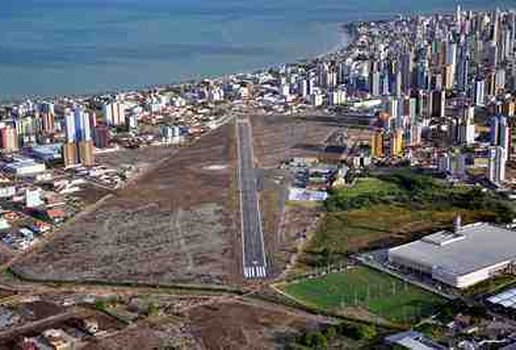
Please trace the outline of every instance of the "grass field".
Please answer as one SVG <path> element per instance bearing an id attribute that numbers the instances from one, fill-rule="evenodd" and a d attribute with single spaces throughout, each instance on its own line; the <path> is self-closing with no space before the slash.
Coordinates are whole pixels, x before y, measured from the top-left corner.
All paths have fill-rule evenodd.
<path id="1" fill-rule="evenodd" d="M 357 209 L 380 203 L 390 202 L 404 192 L 403 190 L 399 185 L 392 181 L 385 181 L 381 179 L 373 177 L 368 177 L 366 178 L 357 178 L 352 186 L 333 189 L 330 194 L 330 198 L 325 201 L 325 207 L 330 211 Z"/>
<path id="2" fill-rule="evenodd" d="M 286 201 L 286 203 L 285 203 L 288 207 L 301 208 L 318 208 L 322 207 L 322 206 L 321 202 L 315 201 Z"/>
<path id="3" fill-rule="evenodd" d="M 379 195 L 396 192 L 400 189 L 396 184 L 379 179 L 377 178 L 369 177 L 367 178 L 358 178 L 353 186 L 339 189 L 337 192 L 338 196 L 348 198 L 352 198 L 364 195 Z"/>
<path id="4" fill-rule="evenodd" d="M 467 210 L 476 210 L 481 209 L 496 212 L 496 222 L 510 222 L 516 213 L 514 206 L 505 198 L 493 192 L 485 191 L 478 187 L 452 185 L 440 179 L 405 168 L 389 172 L 376 174 L 376 176 L 357 180 L 356 184 L 350 188 L 343 188 L 332 191 L 329 198 L 325 202 L 325 207 L 329 212 L 343 211 L 366 208 L 381 204 L 387 204 L 412 207 L 418 210 L 449 211 L 459 208 Z"/>
<path id="5" fill-rule="evenodd" d="M 401 324 L 407 324 L 415 321 L 434 312 L 438 306 L 444 303 L 444 299 L 385 274 L 363 267 L 357 267 L 342 273 L 333 273 L 317 279 L 310 279 L 283 285 L 279 288 L 298 301 L 310 307 L 337 313 L 343 313 L 351 309 L 362 308 L 384 319 Z"/>

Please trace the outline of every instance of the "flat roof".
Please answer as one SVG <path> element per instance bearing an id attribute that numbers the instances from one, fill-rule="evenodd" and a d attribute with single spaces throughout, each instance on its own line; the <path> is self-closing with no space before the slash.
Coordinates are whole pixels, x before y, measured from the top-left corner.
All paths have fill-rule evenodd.
<path id="1" fill-rule="evenodd" d="M 327 192 L 308 190 L 303 188 L 299 188 L 291 187 L 289 190 L 289 194 L 288 199 L 292 201 L 324 201 L 328 196 Z"/>
<path id="2" fill-rule="evenodd" d="M 500 305 L 504 307 L 509 308 L 516 309 L 516 288 L 515 288 L 508 290 L 488 298 L 487 301 L 491 303 Z"/>
<path id="3" fill-rule="evenodd" d="M 401 345 L 409 349 L 416 350 L 443 350 L 446 348 L 432 341 L 432 340 L 420 333 L 415 331 L 406 331 L 389 336 L 384 339 L 389 343 Z"/>
<path id="4" fill-rule="evenodd" d="M 464 226 L 456 233 L 445 231 L 438 232 L 424 237 L 420 240 L 396 247 L 389 250 L 389 255 L 423 264 L 430 267 L 440 268 L 447 272 L 460 276 L 464 275 L 511 260 L 516 260 L 516 232 L 485 223 L 477 223 Z"/>

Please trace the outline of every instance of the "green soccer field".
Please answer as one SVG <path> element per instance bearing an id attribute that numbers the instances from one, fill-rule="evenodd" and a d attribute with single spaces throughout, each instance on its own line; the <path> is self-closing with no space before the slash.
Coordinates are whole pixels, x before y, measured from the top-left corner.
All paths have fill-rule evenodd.
<path id="1" fill-rule="evenodd" d="M 337 312 L 346 308 L 353 307 L 363 308 L 380 317 L 396 323 L 407 324 L 415 321 L 434 312 L 445 300 L 433 294 L 385 274 L 363 267 L 357 267 L 342 273 L 333 273 L 317 279 L 309 279 L 284 285 L 280 287 L 284 292 L 308 306 L 327 311 Z"/>

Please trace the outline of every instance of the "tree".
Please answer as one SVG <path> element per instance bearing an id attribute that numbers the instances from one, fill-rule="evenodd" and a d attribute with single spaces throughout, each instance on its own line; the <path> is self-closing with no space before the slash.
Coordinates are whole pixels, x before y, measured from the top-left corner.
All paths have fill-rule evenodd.
<path id="1" fill-rule="evenodd" d="M 321 257 L 320 261 L 321 265 L 326 266 L 332 264 L 333 260 L 333 255 L 332 248 L 328 247 L 324 247 L 321 252 Z"/>
<path id="2" fill-rule="evenodd" d="M 334 339 L 337 334 L 335 327 L 331 326 L 329 326 L 324 332 L 325 337 L 329 340 L 330 340 Z"/>
<path id="3" fill-rule="evenodd" d="M 147 316 L 152 317 L 156 316 L 158 314 L 159 310 L 157 306 L 152 302 L 151 301 L 148 305 L 147 310 Z"/>
<path id="4" fill-rule="evenodd" d="M 312 349 L 323 350 L 328 348 L 328 341 L 327 339 L 321 332 L 317 331 L 309 331 L 305 333 L 304 333 L 300 340 L 301 344 L 309 347 Z"/>
<path id="5" fill-rule="evenodd" d="M 369 340 L 375 337 L 376 337 L 377 333 L 376 329 L 374 326 L 366 325 L 360 325 L 357 327 L 357 331 L 359 339 L 362 339 Z"/>
<path id="6" fill-rule="evenodd" d="M 106 301 L 104 300 L 97 300 L 95 303 L 95 305 L 96 309 L 104 311 L 107 307 Z"/>
<path id="7" fill-rule="evenodd" d="M 342 323 L 338 326 L 338 331 L 341 335 L 355 339 L 360 340 L 369 340 L 377 336 L 377 332 L 375 326 L 365 325 L 361 325 Z"/>

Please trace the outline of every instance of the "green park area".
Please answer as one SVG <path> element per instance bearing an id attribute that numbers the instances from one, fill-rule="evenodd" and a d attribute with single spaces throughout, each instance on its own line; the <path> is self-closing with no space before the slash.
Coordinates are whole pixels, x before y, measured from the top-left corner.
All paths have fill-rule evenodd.
<path id="1" fill-rule="evenodd" d="M 358 315 L 358 318 L 374 320 L 378 318 L 397 324 L 409 324 L 429 315 L 445 302 L 442 298 L 390 276 L 365 267 L 356 267 L 341 273 L 331 273 L 320 278 L 306 279 L 278 286 L 282 291 L 297 301 L 311 308 L 348 316 Z"/>
<path id="2" fill-rule="evenodd" d="M 361 197 L 394 195 L 399 192 L 399 187 L 394 183 L 384 181 L 378 178 L 372 177 L 368 177 L 364 178 L 357 178 L 354 184 L 349 187 L 342 189 L 342 188 L 338 190 L 333 193 L 334 196 L 339 196 L 341 199 L 354 200 Z"/>
<path id="3" fill-rule="evenodd" d="M 324 205 L 325 214 L 317 230 L 305 247 L 302 255 L 299 260 L 299 268 L 322 266 L 337 264 L 350 254 L 373 249 L 389 247 L 418 238 L 426 234 L 451 227 L 455 216 L 460 213 L 464 224 L 478 221 L 493 222 L 507 222 L 515 216 L 514 209 L 510 202 L 497 194 L 485 191 L 477 187 L 450 184 L 442 180 L 407 169 L 403 169 L 384 173 L 380 173 L 367 178 L 357 179 L 353 186 L 333 190 Z"/>

